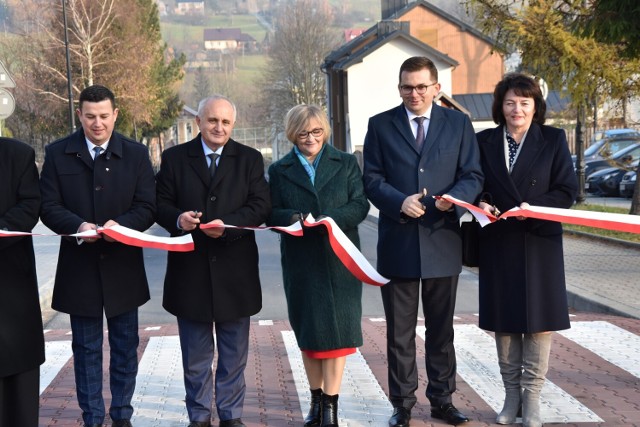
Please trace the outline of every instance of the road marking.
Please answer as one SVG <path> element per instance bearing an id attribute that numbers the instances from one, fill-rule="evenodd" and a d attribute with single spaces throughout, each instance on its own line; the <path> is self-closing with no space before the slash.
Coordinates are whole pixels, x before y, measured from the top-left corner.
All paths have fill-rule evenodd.
<path id="1" fill-rule="evenodd" d="M 50 341 L 45 343 L 45 363 L 40 366 L 40 388 L 39 393 L 42 394 L 43 392 L 49 385 L 72 356 L 71 341 Z"/>
<path id="2" fill-rule="evenodd" d="M 640 349 L 640 337 L 634 334 L 608 322 L 602 321 L 593 321 L 589 322 L 571 322 L 571 329 L 558 332 L 562 335 L 636 377 L 640 378 L 640 354 L 637 349 Z"/>
<path id="3" fill-rule="evenodd" d="M 386 396 L 361 353 L 357 350 L 356 353 L 347 357 L 347 361 L 344 372 L 341 386 L 338 412 L 340 424 L 346 427 L 359 427 L 381 425 L 387 425 L 389 417 L 393 409 Z M 309 387 L 301 355 L 294 333 L 290 331 L 281 331 L 295 383 L 301 408 L 301 413 L 305 417 L 309 409 L 310 401 Z"/>
<path id="4" fill-rule="evenodd" d="M 457 368 L 458 373 L 469 386 L 497 413 L 501 410 L 504 398 L 504 393 L 495 346 L 495 341 L 492 336 L 482 330 L 475 325 L 467 324 L 463 325 L 454 325 Z M 603 422 L 601 418 L 577 400 L 550 381 L 546 379 L 541 396 L 541 416 L 544 423 L 551 423 Z M 415 331 L 424 341 L 425 337 L 425 328 L 418 326 Z"/>
<path id="5" fill-rule="evenodd" d="M 135 412 L 131 423 L 137 427 L 155 427 L 161 425 L 186 425 L 189 421 L 184 401 L 185 395 L 179 336 L 174 336 L 150 337 L 139 365 L 136 387 L 132 401 Z M 176 424 L 167 424 L 167 422 L 176 422 Z"/>

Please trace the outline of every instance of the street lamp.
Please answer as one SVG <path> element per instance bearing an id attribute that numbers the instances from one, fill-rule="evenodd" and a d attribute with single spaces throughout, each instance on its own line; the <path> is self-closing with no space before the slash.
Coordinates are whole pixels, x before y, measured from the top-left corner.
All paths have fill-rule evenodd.
<path id="1" fill-rule="evenodd" d="M 71 73 L 70 59 L 70 55 L 68 37 L 68 31 L 66 9 L 66 0 L 61 0 L 62 2 L 63 21 L 64 29 L 64 36 L 66 55 L 67 86 L 68 91 L 69 113 L 69 120 L 70 130 L 72 134 L 75 130 L 75 118 L 72 88 Z"/>

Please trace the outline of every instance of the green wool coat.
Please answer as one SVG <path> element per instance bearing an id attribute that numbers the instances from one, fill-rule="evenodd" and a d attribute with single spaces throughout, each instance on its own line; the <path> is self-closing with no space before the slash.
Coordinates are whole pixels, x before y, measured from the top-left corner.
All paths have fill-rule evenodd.
<path id="1" fill-rule="evenodd" d="M 361 311 L 362 283 L 349 272 L 332 251 L 325 228 L 304 229 L 304 237 L 296 237 L 281 233 L 281 258 L 284 286 L 288 307 L 289 320 L 301 349 L 319 351 L 362 346 Z M 364 194 L 361 173 L 355 157 L 326 145 L 317 168 L 314 186 L 293 150 L 269 168 L 269 178 L 272 202 L 272 212 L 267 224 L 274 226 L 290 226 L 292 215 L 298 212 L 311 213 L 315 218 L 321 215 L 330 216 L 355 245 L 359 248 L 358 224 L 363 221 L 369 210 L 369 204 Z"/>

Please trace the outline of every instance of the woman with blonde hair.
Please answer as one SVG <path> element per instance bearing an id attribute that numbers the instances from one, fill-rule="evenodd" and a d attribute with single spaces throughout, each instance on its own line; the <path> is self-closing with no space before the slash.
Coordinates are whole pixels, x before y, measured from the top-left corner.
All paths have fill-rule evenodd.
<path id="1" fill-rule="evenodd" d="M 362 345 L 361 318 L 362 283 L 350 274 L 331 249 L 328 236 L 324 227 L 305 228 L 303 238 L 281 234 L 281 258 L 284 286 L 290 322 L 300 348 L 311 391 L 311 407 L 303 425 L 310 426 L 338 427 L 338 397 L 347 355 L 354 353 L 357 347 Z M 355 245 L 359 246 L 358 226 L 367 216 L 369 205 L 363 191 L 361 172 L 354 156 L 340 151 L 327 144 L 331 131 L 327 116 L 320 107 L 312 105 L 298 105 L 288 112 L 285 119 L 285 130 L 287 137 L 294 145 L 291 151 L 268 168 L 272 202 L 272 212 L 267 224 L 274 226 L 286 226 L 302 220 L 310 213 L 316 218 L 330 216 Z"/>

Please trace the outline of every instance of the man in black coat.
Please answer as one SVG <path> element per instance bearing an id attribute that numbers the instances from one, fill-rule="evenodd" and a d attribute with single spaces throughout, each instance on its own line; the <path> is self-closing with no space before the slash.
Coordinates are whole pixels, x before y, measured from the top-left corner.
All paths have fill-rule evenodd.
<path id="1" fill-rule="evenodd" d="M 38 427 L 39 390 L 39 367 L 45 360 L 43 327 L 39 301 L 36 270 L 32 238 L 28 237 L 0 237 L 0 270 L 2 277 L 0 284 L 0 426 L 13 426 Z M 29 232 L 37 224 L 40 205 L 40 196 L 34 150 L 27 145 L 14 139 L 0 138 L 0 230 Z"/>
<path id="2" fill-rule="evenodd" d="M 141 248 L 126 245 L 95 235 L 81 238 L 62 237 L 53 294 L 52 308 L 70 314 L 77 398 L 82 411 L 85 426 L 101 426 L 105 418 L 102 383 L 103 312 L 107 319 L 111 357 L 110 362 L 111 406 L 108 413 L 117 427 L 129 426 L 133 410 L 131 404 L 137 371 L 138 323 L 138 307 L 150 299 Z M 54 232 L 64 235 L 118 225 L 143 232 L 153 224 L 155 215 L 155 185 L 153 172 L 146 147 L 115 132 L 114 127 L 118 113 L 113 93 L 106 87 L 95 85 L 81 91 L 77 113 L 83 127 L 76 132 L 47 146 L 40 184 L 42 199 L 41 220 Z"/>
<path id="3" fill-rule="evenodd" d="M 258 267 L 258 252 L 253 231 L 221 228 L 201 229 L 198 224 L 210 223 L 240 226 L 258 226 L 266 220 L 271 208 L 269 187 L 264 177 L 263 157 L 258 151 L 229 139 L 236 119 L 236 109 L 231 101 L 221 96 L 213 96 L 200 102 L 196 119 L 200 133 L 195 139 L 167 150 L 163 153 L 160 171 L 157 176 L 158 223 L 174 236 L 192 233 L 196 251 L 183 253 L 169 252 L 162 306 L 177 317 L 185 376 L 186 404 L 191 427 L 210 427 L 214 392 L 212 366 L 215 351 L 212 329 L 215 325 L 218 359 L 215 380 L 215 401 L 221 427 L 244 426 L 241 420 L 245 391 L 244 371 L 247 360 L 250 317 L 261 309 L 262 301 Z"/>

